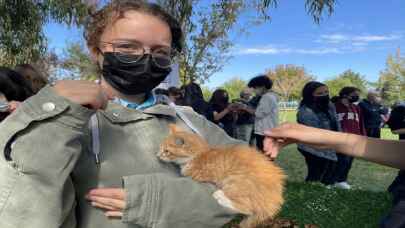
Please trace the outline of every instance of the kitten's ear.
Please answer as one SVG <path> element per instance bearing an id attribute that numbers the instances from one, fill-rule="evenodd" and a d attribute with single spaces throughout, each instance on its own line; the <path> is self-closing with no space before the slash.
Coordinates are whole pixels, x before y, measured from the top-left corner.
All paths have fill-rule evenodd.
<path id="1" fill-rule="evenodd" d="M 176 125 L 174 124 L 169 124 L 169 130 L 171 134 L 173 134 L 177 132 L 181 132 L 183 130 Z"/>

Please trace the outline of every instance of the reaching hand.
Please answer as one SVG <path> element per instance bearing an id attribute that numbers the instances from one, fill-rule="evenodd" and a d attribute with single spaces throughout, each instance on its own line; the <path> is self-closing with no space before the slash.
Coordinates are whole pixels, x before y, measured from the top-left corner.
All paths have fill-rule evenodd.
<path id="1" fill-rule="evenodd" d="M 286 123 L 279 126 L 280 127 L 273 128 L 265 132 L 264 148 L 265 154 L 272 158 L 276 157 L 281 149 L 289 144 L 298 143 L 306 144 L 313 147 L 321 149 L 326 148 L 330 148 L 334 146 L 338 139 L 332 135 L 334 132 L 326 130 L 305 126 L 305 125 L 289 123 Z"/>

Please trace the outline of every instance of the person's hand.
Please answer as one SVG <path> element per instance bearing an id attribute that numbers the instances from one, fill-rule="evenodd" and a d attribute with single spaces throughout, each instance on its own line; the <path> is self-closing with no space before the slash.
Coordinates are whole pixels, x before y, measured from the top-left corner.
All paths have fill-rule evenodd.
<path id="1" fill-rule="evenodd" d="M 232 103 L 228 105 L 228 109 L 232 112 L 237 111 L 239 109 L 239 105 L 236 103 Z"/>
<path id="2" fill-rule="evenodd" d="M 59 81 L 53 86 L 53 90 L 60 96 L 64 97 L 73 102 L 92 109 L 104 109 L 107 104 L 109 99 L 112 99 L 112 97 L 109 97 L 100 84 L 88 81 L 81 81 L 65 80 L 63 81 Z"/>
<path id="3" fill-rule="evenodd" d="M 126 206 L 126 194 L 123 188 L 98 188 L 90 190 L 86 197 L 91 203 L 92 206 L 105 210 L 104 214 L 108 217 L 113 218 L 121 218 L 123 215 L 123 211 Z"/>
<path id="4" fill-rule="evenodd" d="M 8 101 L 9 109 L 8 107 L 8 112 L 12 113 L 13 112 L 18 108 L 21 103 L 22 102 L 16 101 L 10 101 L 9 103 Z"/>
<path id="5" fill-rule="evenodd" d="M 265 132 L 264 148 L 265 154 L 271 158 L 275 158 L 278 154 L 282 148 L 290 144 L 296 143 L 300 143 L 308 145 L 317 148 L 321 149 L 333 147 L 332 146 L 334 138 L 331 131 L 310 127 L 304 125 L 292 123 L 286 123 L 279 126 L 280 127 L 273 128 Z"/>

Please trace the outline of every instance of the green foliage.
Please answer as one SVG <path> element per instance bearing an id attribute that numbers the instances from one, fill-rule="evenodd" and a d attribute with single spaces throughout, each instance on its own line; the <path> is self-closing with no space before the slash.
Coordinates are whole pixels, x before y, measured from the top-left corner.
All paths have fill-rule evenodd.
<path id="1" fill-rule="evenodd" d="M 367 93 L 367 87 L 369 83 L 367 81 L 364 76 L 363 76 L 359 73 L 354 72 L 350 69 L 345 71 L 341 74 L 331 79 L 325 81 L 324 84 L 328 85 L 331 96 L 338 96 L 340 90 L 344 87 L 349 86 L 353 86 L 360 89 L 363 96 Z"/>
<path id="2" fill-rule="evenodd" d="M 196 0 L 158 0 L 157 2 L 177 18 L 181 25 L 185 36 L 184 41 L 184 51 L 179 57 L 180 69 L 180 74 L 183 84 L 193 81 L 204 82 L 215 73 L 221 70 L 230 58 L 229 52 L 233 44 L 230 35 L 233 32 L 239 33 L 252 24 L 250 22 L 244 25 L 237 24 L 240 17 L 246 12 L 253 9 L 256 10 L 255 6 L 259 0 L 250 1 L 242 0 L 229 1 L 227 0 L 211 1 L 208 5 L 206 1 Z"/>
<path id="3" fill-rule="evenodd" d="M 384 104 L 388 105 L 392 105 L 396 102 L 405 99 L 405 58 L 400 55 L 400 51 L 398 48 L 396 56 L 389 55 L 387 59 L 386 67 L 387 68 L 380 72 L 380 76 L 377 84 L 377 88 L 381 91 L 381 94 Z"/>
<path id="4" fill-rule="evenodd" d="M 224 89 L 228 92 L 230 100 L 231 102 L 231 100 L 240 98 L 240 93 L 245 87 L 246 89 L 247 84 L 245 81 L 237 77 L 233 78 L 221 85 L 220 87 Z"/>
<path id="5" fill-rule="evenodd" d="M 98 77 L 98 72 L 97 65 L 91 61 L 90 55 L 87 49 L 83 43 L 69 43 L 65 49 L 64 58 L 60 62 L 60 68 L 64 70 L 68 77 L 73 79 L 92 80 L 96 80 Z"/>
<path id="6" fill-rule="evenodd" d="M 13 66 L 20 63 L 35 62 L 46 54 L 46 50 L 47 42 L 42 30 L 46 22 L 53 21 L 70 25 L 81 25 L 87 12 L 87 6 L 80 0 L 61 1 L 45 0 L 36 1 L 26 0 L 2 0 L 0 3 L 0 65 Z"/>
<path id="7" fill-rule="evenodd" d="M 290 64 L 286 65 L 280 65 L 276 66 L 274 70 L 268 70 L 267 74 L 269 78 L 273 80 L 273 90 L 280 95 L 281 100 L 285 101 L 296 100 L 300 99 L 302 89 L 307 82 L 313 80 L 313 76 L 309 75 L 304 67 L 297 66 Z"/>
<path id="8" fill-rule="evenodd" d="M 203 94 L 203 96 L 205 101 L 209 101 L 212 95 L 213 91 L 211 91 L 208 87 L 202 86 L 202 89 L 201 87 Z"/>

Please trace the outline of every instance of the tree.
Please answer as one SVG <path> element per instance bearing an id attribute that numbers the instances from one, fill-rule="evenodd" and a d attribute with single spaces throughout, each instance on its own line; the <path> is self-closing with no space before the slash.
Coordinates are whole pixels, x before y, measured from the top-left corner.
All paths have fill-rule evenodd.
<path id="1" fill-rule="evenodd" d="M 195 81 L 204 82 L 213 74 L 221 70 L 223 66 L 229 59 L 229 52 L 232 45 L 229 34 L 236 30 L 241 31 L 244 26 L 236 28 L 237 22 L 242 13 L 248 9 L 251 5 L 251 1 L 239 0 L 232 1 L 226 0 L 212 1 L 208 6 L 206 1 L 194 0 L 159 0 L 158 3 L 175 16 L 180 23 L 185 36 L 184 41 L 184 52 L 179 56 L 180 72 L 181 79 L 184 84 Z"/>
<path id="2" fill-rule="evenodd" d="M 80 0 L 59 1 L 49 0 L 21 0 L 17 1 L 13 0 L 2 0 L 0 3 L 0 65 L 11 66 L 19 63 L 34 62 L 45 56 L 47 47 L 46 38 L 43 32 L 43 27 L 47 22 L 52 21 L 69 25 L 78 25 L 82 24 L 87 13 L 87 5 Z"/>
<path id="3" fill-rule="evenodd" d="M 325 84 L 328 85 L 330 93 L 333 96 L 337 96 L 342 88 L 348 86 L 352 86 L 357 88 L 360 89 L 362 95 L 364 95 L 367 93 L 367 89 L 369 82 L 359 73 L 354 72 L 350 69 L 345 71 L 339 75 L 331 79 L 325 81 Z"/>
<path id="4" fill-rule="evenodd" d="M 399 47 L 395 56 L 389 55 L 386 62 L 386 69 L 380 72 L 380 76 L 377 84 L 377 88 L 380 92 L 383 100 L 386 105 L 392 105 L 397 101 L 405 99 L 405 58 L 401 56 Z"/>
<path id="5" fill-rule="evenodd" d="M 69 43 L 65 50 L 64 57 L 60 61 L 60 68 L 64 70 L 64 76 L 73 79 L 91 80 L 95 80 L 98 78 L 99 72 L 97 68 L 97 65 L 92 62 L 90 55 L 87 49 L 83 43 Z"/>
<path id="6" fill-rule="evenodd" d="M 35 62 L 33 64 L 37 70 L 41 72 L 42 75 L 51 83 L 57 80 L 58 78 L 57 76 L 60 68 L 59 67 L 59 58 L 57 54 L 56 54 L 54 50 L 49 50 L 39 59 Z"/>
<path id="7" fill-rule="evenodd" d="M 269 18 L 268 12 L 270 8 L 277 7 L 278 0 L 224 0 L 212 1 L 207 7 L 207 1 L 193 0 L 158 0 L 157 2 L 177 18 L 180 23 L 185 34 L 185 49 L 183 54 L 179 58 L 181 77 L 183 83 L 194 81 L 199 81 L 202 83 L 207 80 L 215 73 L 221 70 L 230 58 L 230 51 L 233 44 L 229 35 L 233 32 L 240 33 L 247 30 L 253 24 L 260 23 Z M 335 0 L 307 0 L 306 5 L 308 13 L 312 15 L 315 20 L 318 24 L 325 9 L 331 14 L 335 4 Z M 257 17 L 252 19 L 249 23 L 243 26 L 238 24 L 239 18 L 252 10 L 258 12 Z"/>
<path id="8" fill-rule="evenodd" d="M 267 71 L 266 75 L 273 81 L 273 90 L 280 95 L 282 101 L 286 101 L 295 100 L 299 99 L 301 96 L 301 92 L 305 84 L 309 81 L 313 80 L 313 76 L 307 73 L 306 68 L 302 67 L 289 64 L 290 65 L 280 65 L 276 66 L 274 70 L 271 69 Z"/>
<path id="9" fill-rule="evenodd" d="M 228 93 L 230 100 L 231 102 L 231 100 L 240 98 L 240 93 L 243 89 L 247 87 L 247 83 L 243 80 L 237 77 L 234 77 L 220 86 L 221 88 L 225 89 Z"/>
<path id="10" fill-rule="evenodd" d="M 385 105 L 390 106 L 397 102 L 398 101 L 400 101 L 403 96 L 403 93 L 401 93 L 401 83 L 400 79 L 397 75 L 391 74 L 384 72 L 382 72 L 379 79 L 380 83 L 379 92 L 380 90 L 382 100 Z"/>

